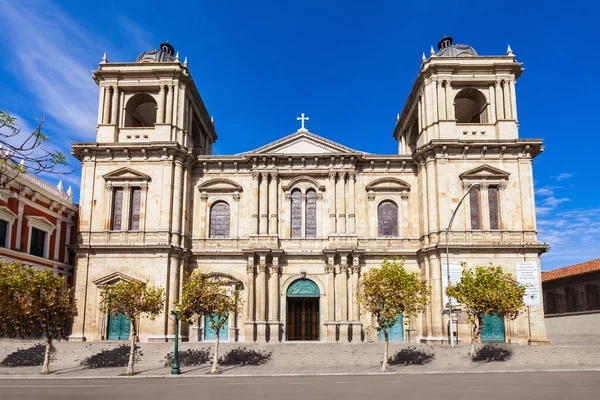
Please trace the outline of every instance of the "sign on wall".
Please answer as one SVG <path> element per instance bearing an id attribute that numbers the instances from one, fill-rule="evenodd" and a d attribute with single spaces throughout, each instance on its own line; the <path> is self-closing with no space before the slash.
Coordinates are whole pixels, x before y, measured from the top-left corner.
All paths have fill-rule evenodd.
<path id="1" fill-rule="evenodd" d="M 450 282 L 453 284 L 457 284 L 460 280 L 462 272 L 462 267 L 460 261 L 450 261 Z M 449 300 L 446 294 L 446 289 L 448 285 L 448 269 L 446 261 L 442 261 L 442 282 L 443 304 L 445 308 Z M 457 302 L 456 299 L 452 297 L 452 304 L 456 306 Z"/>
<path id="2" fill-rule="evenodd" d="M 538 267 L 537 262 L 522 262 L 517 264 L 516 270 L 518 282 L 527 286 L 526 293 L 523 299 L 526 306 L 540 306 L 540 287 Z"/>

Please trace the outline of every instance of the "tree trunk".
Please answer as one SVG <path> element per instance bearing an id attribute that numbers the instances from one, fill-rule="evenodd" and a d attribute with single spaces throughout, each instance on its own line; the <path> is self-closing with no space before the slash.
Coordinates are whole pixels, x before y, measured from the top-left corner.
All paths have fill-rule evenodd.
<path id="1" fill-rule="evenodd" d="M 211 371 L 212 374 L 218 374 L 218 357 L 219 345 L 219 341 L 220 339 L 218 334 L 217 333 L 215 343 L 215 347 L 212 366 Z"/>
<path id="2" fill-rule="evenodd" d="M 384 353 L 382 367 L 382 372 L 386 372 L 387 370 L 388 361 L 389 347 L 389 336 L 387 331 L 384 327 L 383 331 L 384 333 Z"/>
<path id="3" fill-rule="evenodd" d="M 46 341 L 44 360 L 41 373 L 45 374 L 49 373 L 50 351 L 51 353 L 52 344 L 52 340 L 47 334 Z"/>
<path id="4" fill-rule="evenodd" d="M 471 351 L 470 356 L 471 354 L 471 358 L 475 358 L 476 344 L 478 341 L 480 337 L 482 329 L 482 318 L 478 316 L 477 322 L 477 326 L 474 326 L 472 330 Z"/>
<path id="5" fill-rule="evenodd" d="M 130 348 L 129 359 L 126 373 L 129 375 L 134 373 L 133 367 L 134 365 L 135 342 L 135 337 L 136 339 L 137 334 L 135 326 L 135 321 L 131 321 L 132 325 L 132 333 L 130 337 Z"/>

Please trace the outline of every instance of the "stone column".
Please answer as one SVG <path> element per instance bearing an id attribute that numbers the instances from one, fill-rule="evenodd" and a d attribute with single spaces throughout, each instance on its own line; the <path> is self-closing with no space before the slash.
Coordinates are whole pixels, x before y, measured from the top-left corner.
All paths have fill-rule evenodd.
<path id="1" fill-rule="evenodd" d="M 261 172 L 261 180 L 259 192 L 259 203 L 260 225 L 259 234 L 268 234 L 268 182 L 269 172 Z"/>
<path id="2" fill-rule="evenodd" d="M 173 242 L 177 245 L 180 243 L 181 229 L 182 203 L 183 195 L 182 191 L 183 187 L 183 164 L 181 160 L 176 160 L 175 163 L 174 179 L 173 184 L 173 198 L 172 221 L 172 231 L 175 237 Z"/>
<path id="3" fill-rule="evenodd" d="M 445 105 L 446 107 L 445 93 L 444 82 L 442 81 L 438 81 L 436 82 L 437 86 L 437 102 L 438 116 L 439 120 L 445 120 L 446 118 L 446 114 Z"/>
<path id="4" fill-rule="evenodd" d="M 157 113 L 157 123 L 164 123 L 165 107 L 165 85 L 160 85 L 159 97 Z"/>
<path id="5" fill-rule="evenodd" d="M 174 332 L 175 326 L 174 321 L 169 318 L 170 312 L 175 310 L 175 305 L 179 300 L 179 281 L 180 271 L 179 262 L 180 262 L 178 254 L 174 253 L 170 253 L 168 259 L 168 291 L 165 306 L 165 318 L 167 321 L 167 327 L 166 338 L 169 342 L 174 340 Z"/>
<path id="6" fill-rule="evenodd" d="M 278 176 L 277 172 L 270 173 L 271 179 L 269 186 L 269 199 L 268 212 L 270 215 L 269 234 L 273 235 L 277 235 L 278 231 L 278 181 Z"/>
<path id="7" fill-rule="evenodd" d="M 337 341 L 337 326 L 335 322 L 335 295 L 336 297 L 335 288 L 335 266 L 333 263 L 333 257 L 330 257 L 329 261 L 325 268 L 326 269 L 327 277 L 328 289 L 327 293 L 328 303 L 328 321 L 326 322 L 327 328 L 327 341 L 332 343 Z"/>
<path id="8" fill-rule="evenodd" d="M 252 218 L 251 225 L 251 234 L 258 234 L 259 218 L 259 179 L 260 173 L 253 171 L 252 174 L 252 192 L 251 217 Z"/>
<path id="9" fill-rule="evenodd" d="M 427 171 L 427 190 L 429 214 L 428 223 L 429 221 L 429 243 L 435 243 L 439 241 L 439 221 L 438 198 L 438 191 L 436 185 L 436 173 L 434 161 L 426 162 L 425 167 Z"/>
<path id="10" fill-rule="evenodd" d="M 105 92 L 104 101 L 103 120 L 103 124 L 109 124 L 110 119 L 111 99 L 111 94 L 109 86 L 104 88 Z"/>
<path id="11" fill-rule="evenodd" d="M 260 261 L 258 268 L 256 283 L 256 295 L 257 299 L 256 303 L 257 325 L 257 342 L 266 342 L 266 326 L 267 322 L 266 307 L 266 292 L 267 294 L 266 279 L 267 266 L 266 263 L 266 255 L 260 255 Z"/>
<path id="12" fill-rule="evenodd" d="M 496 80 L 495 85 L 495 102 L 496 114 L 497 120 L 501 120 L 505 118 L 504 115 L 504 110 L 502 102 L 502 91 L 501 82 L 500 80 Z"/>
<path id="13" fill-rule="evenodd" d="M 200 194 L 200 204 L 199 202 L 200 211 L 199 209 L 200 215 L 200 220 L 199 224 L 200 230 L 200 238 L 205 239 L 207 236 L 206 228 L 207 224 L 206 225 L 207 217 L 207 206 L 208 194 L 204 192 L 203 192 L 201 193 Z"/>
<path id="14" fill-rule="evenodd" d="M 506 80 L 504 80 L 502 85 L 504 102 L 504 113 L 505 119 L 512 119 L 511 104 L 510 93 L 509 82 Z"/>
<path id="15" fill-rule="evenodd" d="M 577 311 L 587 311 L 587 294 L 586 289 L 584 284 L 580 284 L 575 287 L 577 299 Z"/>
<path id="16" fill-rule="evenodd" d="M 168 88 L 167 99 L 167 103 L 165 113 L 166 116 L 165 121 L 168 125 L 172 123 L 173 111 L 173 94 L 174 90 L 172 85 L 170 85 L 166 88 Z"/>
<path id="17" fill-rule="evenodd" d="M 356 234 L 356 226 L 355 203 L 356 205 L 355 196 L 356 198 L 355 191 L 355 177 L 356 173 L 353 171 L 348 172 L 348 197 L 349 195 L 348 204 L 348 228 L 347 232 L 352 234 Z"/>
<path id="18" fill-rule="evenodd" d="M 446 119 L 450 120 L 454 120 L 455 118 L 454 105 L 454 100 L 452 94 L 452 89 L 451 82 L 450 80 L 446 80 L 445 90 L 446 104 Z"/>
<path id="19" fill-rule="evenodd" d="M 279 295 L 279 285 L 280 269 L 277 256 L 274 256 L 270 270 L 269 287 L 269 343 L 280 342 L 280 332 Z"/>
<path id="20" fill-rule="evenodd" d="M 419 134 L 420 134 L 423 128 L 423 116 L 422 97 L 419 97 L 418 102 L 417 120 L 418 122 L 418 130 Z"/>
<path id="21" fill-rule="evenodd" d="M 337 224 L 337 233 L 339 234 L 346 233 L 346 225 L 345 202 L 345 178 L 346 172 L 341 170 L 338 174 L 338 179 L 336 189 L 336 202 Z"/>
<path id="22" fill-rule="evenodd" d="M 254 257 L 252 254 L 248 259 L 246 268 L 248 285 L 246 289 L 247 293 L 246 300 L 247 298 L 246 310 L 245 333 L 245 342 L 254 342 L 254 326 L 255 316 L 254 312 L 255 308 L 255 275 Z"/>
<path id="23" fill-rule="evenodd" d="M 352 267 L 352 343 L 360 343 L 362 340 L 362 324 L 360 321 L 360 314 L 359 291 L 359 277 L 360 271 L 359 258 L 355 256 Z"/>
<path id="24" fill-rule="evenodd" d="M 517 115 L 516 98 L 515 85 L 515 81 L 511 80 L 510 82 L 509 80 L 509 91 L 511 100 L 511 104 L 512 118 L 517 121 Z"/>
<path id="25" fill-rule="evenodd" d="M 110 122 L 113 126 L 118 124 L 118 116 L 119 94 L 119 89 L 116 87 L 112 87 L 112 108 L 111 113 Z"/>
<path id="26" fill-rule="evenodd" d="M 99 92 L 98 113 L 98 117 L 97 121 L 98 125 L 102 124 L 104 120 L 104 115 L 103 111 L 104 107 L 104 101 L 106 94 L 106 88 L 102 87 L 101 86 Z"/>
<path id="27" fill-rule="evenodd" d="M 341 319 L 339 329 L 339 342 L 345 342 L 349 341 L 350 334 L 349 330 L 350 326 L 348 311 L 348 271 L 349 267 L 345 255 L 342 255 L 340 266 L 340 272 L 339 276 L 340 280 L 340 296 L 338 297 L 339 301 L 338 303 L 341 310 Z"/>
<path id="28" fill-rule="evenodd" d="M 70 221 L 70 217 L 68 223 L 67 221 L 66 231 L 65 246 L 65 250 L 64 263 L 67 264 L 69 263 L 69 251 L 68 247 L 71 243 L 71 232 L 73 224 Z"/>
<path id="29" fill-rule="evenodd" d="M 336 172 L 330 171 L 328 175 L 328 185 L 327 189 L 328 203 L 329 225 L 329 233 L 331 234 L 336 233 L 336 197 L 335 190 L 336 186 L 335 181 Z"/>

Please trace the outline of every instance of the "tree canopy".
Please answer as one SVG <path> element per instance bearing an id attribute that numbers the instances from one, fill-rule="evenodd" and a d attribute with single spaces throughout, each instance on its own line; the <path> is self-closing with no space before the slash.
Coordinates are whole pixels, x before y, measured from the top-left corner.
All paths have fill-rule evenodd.
<path id="1" fill-rule="evenodd" d="M 210 327 L 216 332 L 215 348 L 211 373 L 218 373 L 218 355 L 219 343 L 221 332 L 227 323 L 229 315 L 239 311 L 241 307 L 241 299 L 238 291 L 236 290 L 229 294 L 223 284 L 223 280 L 219 278 L 200 273 L 194 273 L 186 281 L 183 286 L 181 302 L 178 306 L 178 310 L 182 319 L 191 323 L 195 319 L 199 320 L 202 316 L 207 316 L 210 323 Z"/>
<path id="2" fill-rule="evenodd" d="M 395 258 L 391 261 L 384 259 L 380 268 L 372 268 L 363 275 L 363 290 L 361 294 L 361 303 L 366 310 L 376 317 L 378 331 L 383 331 L 385 342 L 384 356 L 382 371 L 387 370 L 389 336 L 388 331 L 396 324 L 400 314 L 407 318 L 413 317 L 424 311 L 429 301 L 430 290 L 425 281 L 420 279 L 418 273 L 410 273 L 405 270 L 403 262 Z"/>
<path id="3" fill-rule="evenodd" d="M 145 314 L 152 320 L 163 311 L 165 303 L 164 296 L 164 289 L 160 288 L 150 287 L 147 283 L 135 280 L 123 280 L 111 285 L 105 285 L 101 291 L 101 301 L 99 307 L 101 311 L 113 316 L 115 319 L 118 314 L 122 314 L 129 318 L 131 324 L 130 351 L 127 374 L 133 374 L 135 343 L 137 336 L 138 323 L 142 315 Z"/>
<path id="4" fill-rule="evenodd" d="M 526 290 L 526 286 L 514 280 L 511 274 L 503 272 L 502 266 L 477 266 L 473 268 L 467 268 L 463 262 L 463 269 L 460 282 L 450 286 L 445 290 L 448 296 L 454 297 L 468 315 L 469 321 L 472 326 L 472 339 L 471 354 L 474 355 L 475 343 L 479 340 L 483 326 L 482 321 L 484 316 L 490 314 L 496 314 L 508 320 L 514 320 L 524 311 L 525 305 L 523 300 Z"/>

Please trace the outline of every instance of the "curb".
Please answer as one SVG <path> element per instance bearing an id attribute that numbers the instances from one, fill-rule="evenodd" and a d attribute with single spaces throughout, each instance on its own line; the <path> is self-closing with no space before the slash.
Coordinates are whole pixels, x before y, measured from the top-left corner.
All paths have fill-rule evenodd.
<path id="1" fill-rule="evenodd" d="M 119 375 L 115 376 L 74 376 L 70 377 L 62 376 L 43 376 L 21 375 L 0 376 L 0 381 L 7 380 L 80 380 L 103 379 L 178 379 L 201 378 L 208 379 L 231 378 L 283 377 L 316 377 L 339 376 L 376 376 L 421 375 L 442 375 L 447 374 L 451 375 L 474 374 L 501 374 L 524 373 L 554 373 L 577 372 L 600 372 L 600 368 L 562 368 L 560 369 L 528 370 L 524 369 L 519 370 L 475 371 L 402 371 L 359 373 L 310 373 L 252 374 L 210 375 L 211 374 L 193 375 L 145 375 L 123 376 Z"/>

